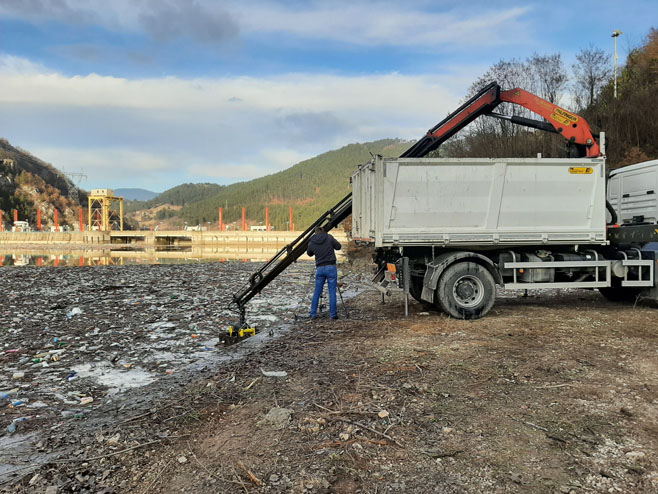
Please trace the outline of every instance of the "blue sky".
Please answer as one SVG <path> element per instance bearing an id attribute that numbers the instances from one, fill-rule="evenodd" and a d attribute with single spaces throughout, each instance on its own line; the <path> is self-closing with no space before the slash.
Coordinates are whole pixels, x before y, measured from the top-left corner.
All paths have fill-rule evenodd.
<path id="1" fill-rule="evenodd" d="M 472 82 L 498 60 L 559 52 L 570 69 L 575 53 L 590 45 L 612 52 L 611 30 L 624 31 L 619 40 L 620 62 L 658 22 L 657 0 L 555 2 L 511 1 L 417 1 L 399 2 L 349 1 L 318 2 L 169 0 L 1 0 L 0 7 L 0 136 L 67 171 L 84 171 L 89 177 L 82 187 L 140 187 L 159 191 L 184 182 L 232 183 L 279 171 L 301 160 L 348 143 L 389 137 L 416 138 L 458 105 Z"/>

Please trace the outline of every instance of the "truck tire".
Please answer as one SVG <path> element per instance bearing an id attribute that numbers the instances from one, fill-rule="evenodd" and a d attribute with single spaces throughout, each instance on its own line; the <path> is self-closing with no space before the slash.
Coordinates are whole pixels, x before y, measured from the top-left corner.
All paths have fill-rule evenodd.
<path id="1" fill-rule="evenodd" d="M 495 299 L 495 282 L 490 272 L 484 267 L 476 263 L 468 262 L 459 262 L 447 268 L 443 273 L 438 281 L 436 292 L 436 302 L 439 308 L 452 317 L 460 319 L 477 319 L 486 315 L 493 306 Z"/>
<path id="2" fill-rule="evenodd" d="M 421 298 L 423 287 L 423 277 L 411 276 L 410 278 L 409 293 L 415 300 L 422 304 L 429 304 L 425 301 Z"/>

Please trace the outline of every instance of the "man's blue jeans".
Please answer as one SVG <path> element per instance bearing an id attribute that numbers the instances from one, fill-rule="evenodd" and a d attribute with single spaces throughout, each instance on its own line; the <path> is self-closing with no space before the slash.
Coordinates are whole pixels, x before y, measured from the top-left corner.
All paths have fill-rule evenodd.
<path id="1" fill-rule="evenodd" d="M 316 271 L 315 288 L 311 306 L 310 317 L 313 318 L 317 317 L 317 310 L 320 297 L 324 288 L 325 280 L 327 281 L 330 301 L 330 316 L 333 318 L 337 317 L 337 303 L 336 299 L 337 279 L 337 269 L 336 265 L 318 266 Z"/>

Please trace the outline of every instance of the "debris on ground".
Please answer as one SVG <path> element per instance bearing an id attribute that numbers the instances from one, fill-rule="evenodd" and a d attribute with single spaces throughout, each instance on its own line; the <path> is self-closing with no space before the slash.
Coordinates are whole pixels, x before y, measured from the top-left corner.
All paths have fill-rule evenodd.
<path id="1" fill-rule="evenodd" d="M 456 494 L 489 492 L 558 493 L 658 492 L 658 438 L 655 419 L 658 415 L 657 312 L 653 306 L 609 304 L 597 292 L 553 290 L 536 297 L 501 291 L 489 317 L 475 321 L 456 321 L 412 301 L 409 318 L 403 318 L 403 302 L 398 294 L 382 306 L 380 295 L 372 293 L 348 299 L 350 319 L 294 322 L 292 311 L 307 312 L 313 266 L 300 264 L 254 301 L 249 313 L 263 318 L 261 333 L 232 347 L 201 348 L 228 317 L 221 303 L 235 281 L 247 281 L 250 265 L 233 265 L 101 268 L 107 271 L 2 272 L 19 289 L 2 295 L 0 328 L 3 332 L 0 383 L 0 492 L 43 492 L 168 493 L 173 492 L 362 493 L 431 492 Z M 124 278 L 128 289 L 97 290 L 93 287 L 118 286 Z M 262 371 L 286 372 L 286 378 L 266 377 Z M 83 313 L 66 319 L 72 307 L 79 307 Z M 16 432 L 4 431 L 14 422 Z"/>

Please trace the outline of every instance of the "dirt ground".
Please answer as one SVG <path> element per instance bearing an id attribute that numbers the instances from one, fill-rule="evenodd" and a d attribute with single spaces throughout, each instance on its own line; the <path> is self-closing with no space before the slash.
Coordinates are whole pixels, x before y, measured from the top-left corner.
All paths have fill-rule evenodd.
<path id="1" fill-rule="evenodd" d="M 178 383 L 170 395 L 140 411 L 60 439 L 75 448 L 5 488 L 5 492 L 206 493 L 504 493 L 658 493 L 658 309 L 648 305 L 628 306 L 609 303 L 594 291 L 552 291 L 537 297 L 501 292 L 490 315 L 478 321 L 456 321 L 412 301 L 409 318 L 404 318 L 402 298 L 394 295 L 385 306 L 375 292 L 366 292 L 345 302 L 350 316 L 340 311 L 341 320 L 296 321 L 282 337 L 272 339 L 245 357 L 214 366 L 192 383 Z M 263 371 L 285 371 L 286 377 L 265 377 Z"/>

